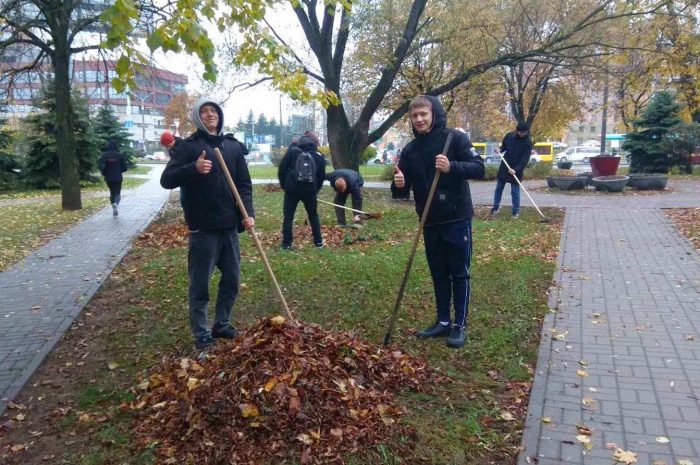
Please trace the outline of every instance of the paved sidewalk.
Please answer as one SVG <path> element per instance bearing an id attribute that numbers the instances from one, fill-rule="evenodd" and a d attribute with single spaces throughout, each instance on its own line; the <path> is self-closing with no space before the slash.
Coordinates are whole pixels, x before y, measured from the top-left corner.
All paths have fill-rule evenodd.
<path id="1" fill-rule="evenodd" d="M 113 218 L 111 207 L 107 207 L 36 251 L 19 263 L 0 274 L 0 415 L 5 411 L 8 400 L 15 397 L 74 320 L 112 270 L 130 248 L 131 240 L 145 228 L 162 207 L 170 193 L 159 186 L 160 174 L 164 166 L 154 166 L 148 181 L 136 189 L 123 192 L 119 215 Z"/>
<path id="2" fill-rule="evenodd" d="M 559 464 L 609 465 L 614 463 L 613 450 L 605 446 L 610 444 L 635 453 L 638 465 L 679 465 L 682 459 L 700 465 L 700 257 L 689 242 L 678 233 L 672 223 L 655 205 L 675 203 L 672 195 L 660 194 L 655 197 L 616 198 L 608 196 L 597 208 L 567 207 L 555 280 L 559 284 L 550 297 L 551 312 L 544 323 L 539 356 L 518 464 L 554 465 Z M 577 424 L 593 428 L 590 450 L 586 450 L 577 439 Z M 695 182 L 695 193 L 674 200 L 700 207 L 700 190 Z M 557 202 L 552 197 L 545 204 Z"/>

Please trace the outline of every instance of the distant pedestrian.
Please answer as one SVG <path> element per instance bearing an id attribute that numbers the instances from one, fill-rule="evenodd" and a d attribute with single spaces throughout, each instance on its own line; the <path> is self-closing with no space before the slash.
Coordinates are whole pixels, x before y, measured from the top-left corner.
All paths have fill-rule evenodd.
<path id="1" fill-rule="evenodd" d="M 511 183 L 512 213 L 512 218 L 518 218 L 520 207 L 520 189 L 515 177 L 522 181 L 524 171 L 528 164 L 530 159 L 533 145 L 529 135 L 529 125 L 525 122 L 518 123 L 515 131 L 506 134 L 500 146 L 500 152 L 504 152 L 503 156 L 510 167 L 510 170 L 506 167 L 505 163 L 501 163 L 498 170 L 493 205 L 490 213 L 493 217 L 498 213 L 503 191 L 506 183 Z"/>
<path id="2" fill-rule="evenodd" d="M 110 201 L 113 211 L 113 216 L 118 216 L 118 208 L 121 198 L 121 190 L 123 179 L 122 173 L 127 171 L 127 162 L 125 157 L 118 151 L 118 143 L 114 140 L 110 140 L 107 145 L 105 152 L 103 152 L 98 162 L 99 169 L 110 191 Z"/>
<path id="3" fill-rule="evenodd" d="M 302 202 L 308 215 L 313 237 L 314 245 L 319 248 L 324 246 L 321 230 L 320 221 L 317 210 L 317 195 L 325 179 L 325 159 L 317 150 L 319 142 L 316 136 L 308 130 L 299 140 L 296 146 L 291 146 L 282 159 L 278 168 L 278 178 L 284 193 L 283 210 L 282 249 L 291 249 L 293 241 L 293 224 L 294 216 L 298 203 Z"/>
<path id="4" fill-rule="evenodd" d="M 345 206 L 349 194 L 352 199 L 352 208 L 356 210 L 362 210 L 363 202 L 362 191 L 362 187 L 364 183 L 362 176 L 356 171 L 349 169 L 337 169 L 326 176 L 331 186 L 336 192 L 334 200 L 334 204 Z M 337 222 L 339 226 L 347 226 L 346 219 L 345 209 L 336 207 L 335 210 Z M 361 222 L 361 218 L 358 213 L 353 216 L 353 223 L 357 224 Z"/>

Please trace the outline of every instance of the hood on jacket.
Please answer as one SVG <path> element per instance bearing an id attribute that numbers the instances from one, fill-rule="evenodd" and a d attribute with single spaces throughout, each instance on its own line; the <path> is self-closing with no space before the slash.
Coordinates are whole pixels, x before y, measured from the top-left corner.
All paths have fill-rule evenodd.
<path id="1" fill-rule="evenodd" d="M 317 145 L 313 138 L 305 135 L 300 138 L 297 145 L 301 150 L 306 152 L 311 151 L 317 151 Z"/>
<path id="2" fill-rule="evenodd" d="M 447 123 L 447 116 L 446 111 L 437 97 L 430 95 L 422 95 L 428 100 L 429 100 L 432 106 L 432 125 L 426 134 L 419 134 L 411 123 L 411 127 L 415 137 L 423 137 L 437 130 L 445 128 Z M 409 116 L 409 122 L 410 120 L 410 114 Z"/>
<path id="3" fill-rule="evenodd" d="M 114 140 L 109 140 L 106 147 L 106 151 L 118 151 L 118 142 Z"/>
<path id="4" fill-rule="evenodd" d="M 192 113 L 192 120 L 197 128 L 202 131 L 208 134 L 209 132 L 200 117 L 199 113 L 202 106 L 209 104 L 215 107 L 217 111 L 219 116 L 219 120 L 217 128 L 216 135 L 221 135 L 222 131 L 224 118 L 223 111 L 219 104 L 215 102 L 209 97 L 202 97 L 195 102 L 193 106 Z"/>

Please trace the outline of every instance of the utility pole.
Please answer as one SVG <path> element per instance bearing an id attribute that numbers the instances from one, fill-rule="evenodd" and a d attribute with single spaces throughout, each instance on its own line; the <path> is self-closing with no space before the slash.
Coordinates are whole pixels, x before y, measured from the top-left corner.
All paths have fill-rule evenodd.
<path id="1" fill-rule="evenodd" d="M 607 121 L 608 98 L 609 86 L 609 82 L 607 68 L 605 71 L 605 76 L 603 96 L 603 102 L 602 115 L 601 130 L 600 155 L 605 154 L 606 150 L 606 143 Z"/>

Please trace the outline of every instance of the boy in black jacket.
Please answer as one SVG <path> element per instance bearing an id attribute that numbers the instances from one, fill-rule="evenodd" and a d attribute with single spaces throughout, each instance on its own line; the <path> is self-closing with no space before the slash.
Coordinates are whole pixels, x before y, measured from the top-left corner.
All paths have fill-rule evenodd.
<path id="1" fill-rule="evenodd" d="M 101 156 L 98 162 L 98 167 L 105 180 L 110 192 L 110 203 L 112 206 L 114 216 L 118 216 L 118 207 L 121 197 L 121 190 L 123 179 L 122 173 L 127 171 L 127 162 L 124 156 L 118 150 L 118 144 L 115 140 L 110 140 L 107 145 L 106 151 Z"/>
<path id="2" fill-rule="evenodd" d="M 532 142 L 529 136 L 529 125 L 525 122 L 519 122 L 515 131 L 507 134 L 504 138 L 500 147 L 500 151 L 506 153 L 503 157 L 511 168 L 507 169 L 505 163 L 500 164 L 498 172 L 493 204 L 490 215 L 495 216 L 500 209 L 500 204 L 504 188 L 506 183 L 511 183 L 512 217 L 515 219 L 519 217 L 520 204 L 520 189 L 515 177 L 522 181 L 524 171 L 528 164 L 530 159 L 532 148 Z"/>
<path id="3" fill-rule="evenodd" d="M 349 194 L 352 199 L 352 208 L 356 210 L 362 210 L 363 203 L 362 192 L 362 187 L 364 183 L 362 176 L 356 171 L 349 169 L 337 169 L 326 176 L 331 186 L 336 192 L 334 200 L 334 204 L 345 206 Z M 346 226 L 346 218 L 345 209 L 336 207 L 335 212 L 338 225 L 342 226 Z M 359 223 L 362 221 L 358 213 L 353 216 L 353 223 Z"/>
<path id="4" fill-rule="evenodd" d="M 185 218 L 190 231 L 188 258 L 189 292 L 189 315 L 191 329 L 197 349 L 205 349 L 214 343 L 214 338 L 235 338 L 239 333 L 230 323 L 231 312 L 237 297 L 240 278 L 240 254 L 238 233 L 254 226 L 254 214 L 252 200 L 252 184 L 244 156 L 247 152 L 246 147 L 231 136 L 222 134 L 223 114 L 221 107 L 210 99 L 201 98 L 193 105 L 192 118 L 197 127 L 197 131 L 177 145 L 161 177 L 161 186 L 167 189 L 183 187 L 187 194 L 183 200 Z M 225 176 L 214 155 L 214 148 L 219 148 L 236 185 L 249 217 L 245 222 L 227 183 Z M 209 300 L 209 285 L 215 265 L 221 272 L 215 308 L 215 319 L 210 331 L 208 327 L 207 308 Z"/>
<path id="5" fill-rule="evenodd" d="M 299 201 L 303 203 L 309 219 L 315 247 L 322 248 L 324 244 L 321 232 L 320 220 L 317 210 L 317 193 L 321 188 L 325 178 L 325 158 L 316 151 L 319 143 L 317 137 L 311 131 L 307 131 L 299 140 L 296 146 L 290 146 L 280 163 L 278 169 L 278 177 L 280 185 L 284 192 L 282 241 L 281 248 L 288 250 L 292 248 L 293 238 L 293 223 L 295 211 Z M 309 155 L 309 163 L 304 166 L 309 170 L 306 174 L 299 171 L 304 169 L 298 162 L 299 158 Z"/>
<path id="6" fill-rule="evenodd" d="M 485 171 L 483 161 L 475 151 L 465 133 L 446 128 L 446 112 L 437 98 L 433 96 L 420 95 L 412 100 L 409 106 L 409 115 L 415 137 L 402 151 L 391 188 L 393 192 L 400 195 L 412 188 L 418 216 L 422 215 L 435 172 L 439 170 L 441 174 L 428 214 L 423 232 L 426 256 L 432 277 L 436 302 L 437 317 L 434 324 L 416 334 L 420 338 L 447 337 L 446 343 L 448 347 L 457 348 L 464 346 L 466 339 L 466 327 L 470 289 L 470 266 L 472 246 L 471 219 L 473 215 L 473 207 L 467 179 L 482 179 Z M 453 133 L 453 140 L 446 156 L 441 155 L 448 133 Z M 454 319 L 451 319 L 450 303 L 454 304 Z"/>

